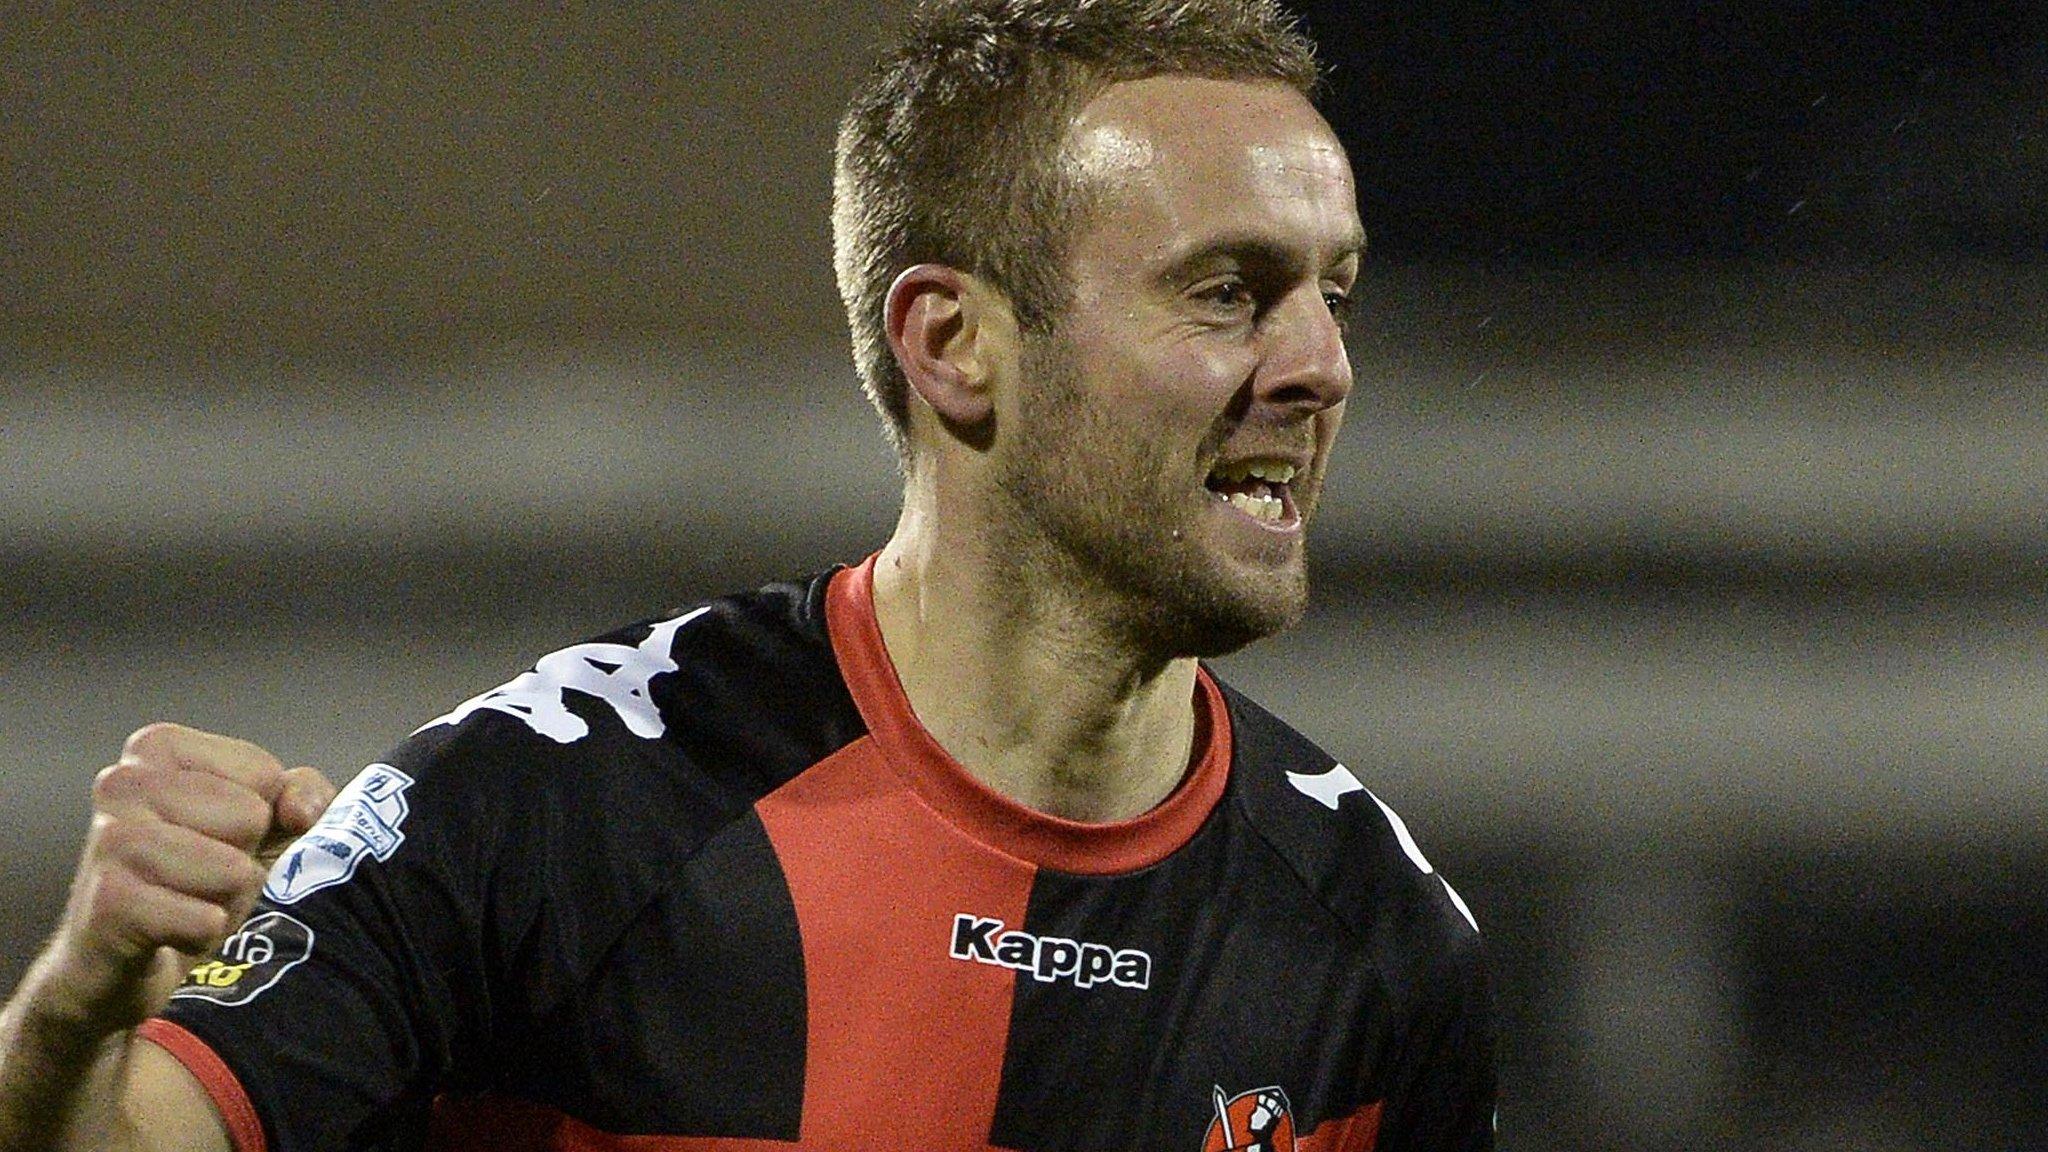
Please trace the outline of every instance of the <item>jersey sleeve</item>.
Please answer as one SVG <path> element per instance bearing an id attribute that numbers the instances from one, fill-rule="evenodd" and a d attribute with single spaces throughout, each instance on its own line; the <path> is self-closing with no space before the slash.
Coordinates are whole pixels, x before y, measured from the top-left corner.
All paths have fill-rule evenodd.
<path id="1" fill-rule="evenodd" d="M 239 1152 L 420 1148 L 437 1095 L 552 1082 L 559 1026 L 613 941 L 664 884 L 703 824 L 738 806 L 684 767 L 688 758 L 665 740 L 664 700 L 674 691 L 676 633 L 710 611 L 708 605 L 667 620 L 645 623 L 541 657 L 533 669 L 431 721 L 348 784 L 316 824 L 275 863 L 255 911 L 214 957 L 192 969 L 162 1015 L 143 1030 L 198 1074 L 236 1131 Z"/>
<path id="2" fill-rule="evenodd" d="M 1482 942 L 1476 931 L 1465 934 L 1466 920 L 1446 921 L 1453 936 L 1427 976 L 1428 993 L 1421 997 L 1407 1030 L 1399 1071 L 1389 1091 L 1375 1152 L 1490 1152 L 1495 1146 L 1496 1107 L 1495 1022 Z"/>
<path id="3" fill-rule="evenodd" d="M 199 1076 L 234 1131 L 238 1151 L 407 1147 L 424 1131 L 433 1089 L 463 1074 L 464 1062 L 483 1049 L 491 1025 L 489 941 L 499 934 L 490 877 L 518 861 L 507 853 L 507 814 L 494 792 L 486 733 L 442 729 L 418 735 L 347 783 L 315 827 L 280 857 L 252 914 L 213 956 L 190 971 L 158 1020 L 145 1024 L 141 1035 L 165 1047 Z"/>
<path id="4" fill-rule="evenodd" d="M 1250 700 L 1225 686 L 1241 766 L 1237 775 L 1250 818 L 1323 906 L 1361 942 L 1360 960 L 1377 974 L 1386 1020 L 1352 1024 L 1378 1038 L 1364 1068 L 1360 1098 L 1381 1102 L 1374 1152 L 1476 1152 L 1493 1149 L 1496 1095 L 1494 1014 L 1483 944 L 1477 920 L 1446 878 L 1435 869 L 1397 812 L 1370 790 L 1360 776 Z"/>

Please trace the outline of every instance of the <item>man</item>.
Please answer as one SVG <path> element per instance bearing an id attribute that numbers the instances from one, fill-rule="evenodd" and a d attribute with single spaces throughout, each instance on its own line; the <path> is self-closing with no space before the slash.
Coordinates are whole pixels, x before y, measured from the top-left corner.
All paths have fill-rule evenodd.
<path id="1" fill-rule="evenodd" d="M 141 731 L 95 789 L 98 814 L 63 927 L 8 1009 L 0 1051 L 0 1147 L 250 1149 L 454 1147 L 716 1149 L 1491 1148 L 1491 1034 L 1476 926 L 1397 820 L 1349 771 L 1198 666 L 1295 620 L 1306 599 L 1304 537 L 1351 382 L 1341 325 L 1364 245 L 1349 162 L 1306 96 L 1316 77 L 1310 48 L 1266 0 L 955 0 L 926 7 L 843 120 L 835 194 L 836 257 L 861 373 L 902 454 L 905 506 L 887 546 L 860 566 L 709 603 L 544 657 L 533 670 L 442 715 L 357 778 L 261 878 L 268 859 L 320 809 L 320 784 L 248 745 L 164 725 Z"/>

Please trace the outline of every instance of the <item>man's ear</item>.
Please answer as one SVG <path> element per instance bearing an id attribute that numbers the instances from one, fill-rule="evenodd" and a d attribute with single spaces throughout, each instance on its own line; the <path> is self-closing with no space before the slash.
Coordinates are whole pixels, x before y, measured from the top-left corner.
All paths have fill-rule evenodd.
<path id="1" fill-rule="evenodd" d="M 907 267 L 892 284 L 885 302 L 885 326 L 891 349 L 911 388 L 953 433 L 977 444 L 986 442 L 995 411 L 991 374 L 1008 311 L 1002 296 L 986 283 L 951 266 L 927 263 Z"/>

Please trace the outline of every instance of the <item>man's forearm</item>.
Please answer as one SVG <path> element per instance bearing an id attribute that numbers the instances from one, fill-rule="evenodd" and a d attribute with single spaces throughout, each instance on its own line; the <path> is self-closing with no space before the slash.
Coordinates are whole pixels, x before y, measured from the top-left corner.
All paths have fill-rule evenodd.
<path id="1" fill-rule="evenodd" d="M 69 1152 L 96 1149 L 124 1152 L 139 1148 L 121 1114 L 120 1104 L 133 1031 L 101 1034 L 83 1024 L 48 1012 L 39 987 L 47 978 L 40 961 L 24 980 L 12 1001 L 0 1013 L 0 1152 Z"/>

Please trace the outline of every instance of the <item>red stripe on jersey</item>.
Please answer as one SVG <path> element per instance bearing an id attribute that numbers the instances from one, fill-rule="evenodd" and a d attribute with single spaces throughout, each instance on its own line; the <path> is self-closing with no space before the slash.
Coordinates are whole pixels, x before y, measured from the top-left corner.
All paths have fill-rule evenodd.
<path id="1" fill-rule="evenodd" d="M 444 1097 L 436 1102 L 432 1127 L 426 1147 L 430 1152 L 810 1152 L 842 1152 L 865 1147 L 834 1144 L 794 1143 L 761 1138 L 621 1135 L 604 1132 L 551 1108 L 506 1097 L 487 1095 L 460 1098 Z M 978 1144 L 958 1146 L 961 1152 L 1007 1152 Z M 939 1145 L 913 1145 L 917 1147 L 951 1147 Z"/>
<path id="2" fill-rule="evenodd" d="M 143 1021 L 137 1032 L 138 1036 L 164 1049 L 192 1073 L 208 1094 L 226 1127 L 235 1152 L 267 1152 L 266 1138 L 257 1113 L 239 1079 L 209 1045 L 185 1028 L 160 1017 Z"/>
<path id="3" fill-rule="evenodd" d="M 462 1097 L 445 1096 L 436 1100 L 426 1148 L 431 1152 L 791 1152 L 799 1146 L 771 1139 L 612 1134 L 603 1131 L 549 1107 L 509 1097 L 488 1094 Z"/>
<path id="4" fill-rule="evenodd" d="M 1313 1131 L 1297 1140 L 1297 1152 L 1371 1152 L 1375 1150 L 1384 1102 L 1375 1102 L 1347 1116 L 1326 1120 Z"/>
<path id="5" fill-rule="evenodd" d="M 609 1134 L 548 1107 L 506 1097 L 488 1095 L 437 1099 L 427 1148 L 432 1152 L 806 1152 L 838 1152 L 851 1146 L 807 1139 L 798 1145 L 776 1140 L 728 1137 L 636 1136 Z M 1312 1132 L 1297 1139 L 1295 1152 L 1374 1152 L 1384 1103 L 1378 1101 L 1347 1116 L 1325 1121 Z M 913 1147 L 957 1147 L 966 1152 L 1006 1152 L 983 1144 L 946 1145 L 935 1143 Z"/>
<path id="6" fill-rule="evenodd" d="M 891 770 L 875 740 L 865 737 L 816 765 L 756 805 L 787 879 L 801 935 L 805 968 L 807 1036 L 802 1144 L 812 1148 L 985 1147 L 992 1123 L 1009 1023 L 1015 972 L 950 956 L 954 918 L 961 913 L 1021 924 L 1035 870 L 1025 862 L 988 852 L 940 820 Z"/>
<path id="7" fill-rule="evenodd" d="M 948 755 L 914 715 L 885 648 L 872 603 L 872 573 L 877 556 L 870 556 L 861 566 L 837 572 L 828 588 L 826 609 L 828 630 L 840 671 L 873 738 L 885 752 L 889 766 L 931 807 L 955 827 L 998 851 L 1069 874 L 1100 875 L 1133 871 L 1158 863 L 1185 844 L 1199 830 L 1226 789 L 1231 757 L 1231 736 L 1227 710 L 1220 690 L 1205 670 L 1197 668 L 1196 737 L 1190 769 L 1174 792 L 1152 809 L 1132 819 L 1113 823 L 1086 823 L 1059 818 L 1022 805 L 985 786 Z"/>

